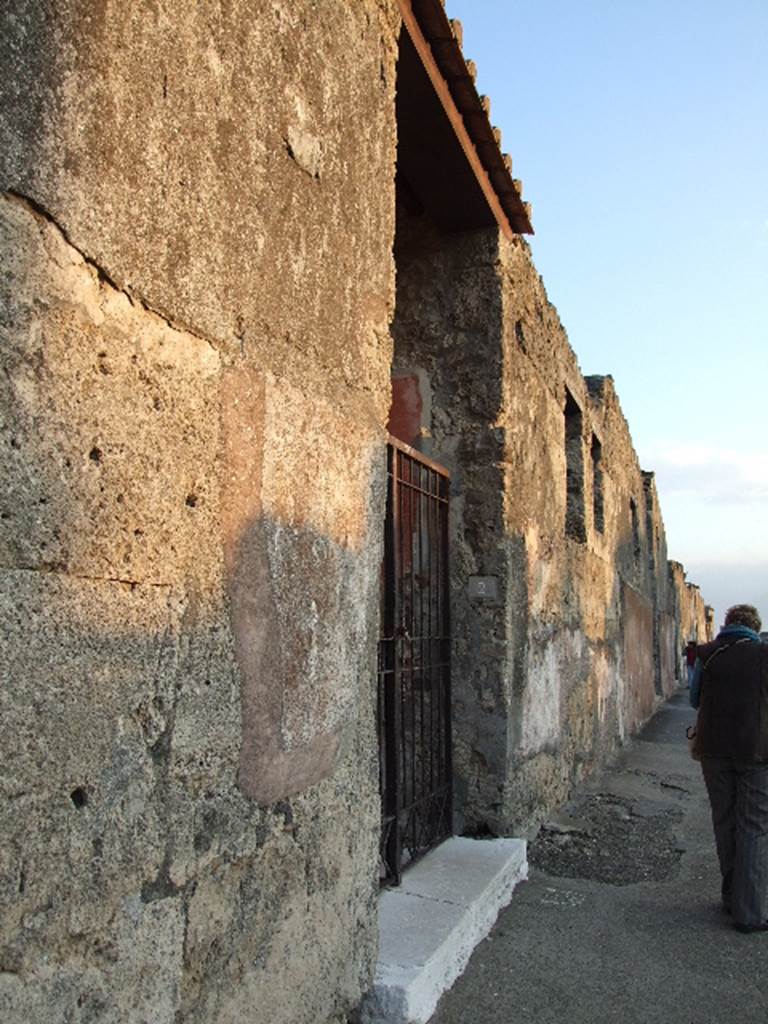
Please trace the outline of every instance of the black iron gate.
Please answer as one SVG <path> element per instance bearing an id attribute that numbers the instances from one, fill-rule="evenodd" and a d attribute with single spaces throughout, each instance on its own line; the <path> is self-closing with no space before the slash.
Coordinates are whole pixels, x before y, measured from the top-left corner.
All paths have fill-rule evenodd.
<path id="1" fill-rule="evenodd" d="M 448 557 L 448 512 L 449 478 L 447 471 L 393 438 L 388 447 L 388 488 L 384 558 L 382 568 L 381 636 L 379 646 L 378 703 L 382 821 L 380 878 L 383 884 L 398 884 L 404 867 L 451 834 L 450 643 Z"/>

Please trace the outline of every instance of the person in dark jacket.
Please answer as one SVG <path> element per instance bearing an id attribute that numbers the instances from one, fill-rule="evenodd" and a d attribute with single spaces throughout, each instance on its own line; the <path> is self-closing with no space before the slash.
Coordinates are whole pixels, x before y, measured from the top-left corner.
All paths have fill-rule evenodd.
<path id="1" fill-rule="evenodd" d="M 727 611 L 724 627 L 713 642 L 700 646 L 691 688 L 691 703 L 699 709 L 697 728 L 703 774 L 711 806 L 714 832 L 722 879 L 723 908 L 732 914 L 735 927 L 743 932 L 768 931 L 768 646 L 760 640 L 761 619 L 756 609 L 749 605 L 736 605 Z"/>

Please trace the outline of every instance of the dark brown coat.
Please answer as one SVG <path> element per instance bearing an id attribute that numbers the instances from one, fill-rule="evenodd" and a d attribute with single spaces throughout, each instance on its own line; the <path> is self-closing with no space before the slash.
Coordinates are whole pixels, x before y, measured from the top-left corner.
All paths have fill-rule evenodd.
<path id="1" fill-rule="evenodd" d="M 698 723 L 699 749 L 703 757 L 731 758 L 746 763 L 768 762 L 768 645 L 755 640 L 720 637 L 698 649 L 703 668 L 701 695 Z"/>

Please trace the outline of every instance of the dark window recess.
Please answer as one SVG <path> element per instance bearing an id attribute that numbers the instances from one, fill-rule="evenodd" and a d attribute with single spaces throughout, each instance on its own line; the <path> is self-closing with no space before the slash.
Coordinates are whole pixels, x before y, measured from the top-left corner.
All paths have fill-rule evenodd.
<path id="1" fill-rule="evenodd" d="M 653 492 L 651 488 L 651 483 L 653 478 L 652 474 L 648 474 L 643 477 L 645 504 L 646 534 L 648 549 L 648 562 L 651 573 L 655 572 L 655 542 L 654 519 L 654 507 Z"/>
<path id="2" fill-rule="evenodd" d="M 80 809 L 88 803 L 87 791 L 82 787 L 77 787 L 70 793 L 70 798 L 74 806 L 78 809 Z"/>
<path id="3" fill-rule="evenodd" d="M 448 511 L 449 479 L 445 470 L 392 439 L 388 452 L 388 488 L 381 598 L 381 635 L 379 644 L 378 711 L 382 813 L 380 883 L 399 884 L 402 870 L 452 833 L 450 656 L 448 550 Z"/>
<path id="4" fill-rule="evenodd" d="M 566 487 L 566 507 L 565 530 L 566 536 L 582 543 L 586 541 L 585 507 L 584 498 L 584 466 L 582 432 L 582 412 L 570 393 L 566 389 L 566 397 L 564 413 L 565 425 Z"/>
<path id="5" fill-rule="evenodd" d="M 639 560 L 641 553 L 637 504 L 634 499 L 630 498 L 630 511 L 632 536 L 633 554 L 634 560 Z"/>
<path id="6" fill-rule="evenodd" d="M 604 508 L 602 460 L 602 447 L 600 441 L 593 434 L 591 446 L 593 489 L 593 515 L 594 529 L 599 533 L 604 533 Z"/>

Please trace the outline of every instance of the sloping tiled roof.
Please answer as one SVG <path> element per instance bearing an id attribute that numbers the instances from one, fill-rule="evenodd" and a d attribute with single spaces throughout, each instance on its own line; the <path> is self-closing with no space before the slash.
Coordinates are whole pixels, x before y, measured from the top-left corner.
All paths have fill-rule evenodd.
<path id="1" fill-rule="evenodd" d="M 532 234 L 530 205 L 522 201 L 522 183 L 512 177 L 512 157 L 501 152 L 501 131 L 490 123 L 490 100 L 478 94 L 475 84 L 476 71 L 473 62 L 465 60 L 462 49 L 462 31 L 460 22 L 448 19 L 442 0 L 398 0 L 404 23 L 441 99 L 460 141 L 501 227 L 520 234 Z M 434 80 L 437 72 L 442 82 Z M 500 218 L 497 203 L 503 213 Z"/>

